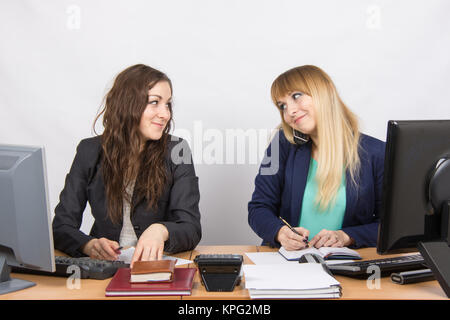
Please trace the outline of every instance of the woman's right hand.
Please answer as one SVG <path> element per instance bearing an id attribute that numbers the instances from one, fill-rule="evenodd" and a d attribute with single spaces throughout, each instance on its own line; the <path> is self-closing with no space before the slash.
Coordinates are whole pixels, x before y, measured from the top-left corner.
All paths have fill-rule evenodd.
<path id="1" fill-rule="evenodd" d="M 82 248 L 82 252 L 88 256 L 93 259 L 105 260 L 109 260 L 113 261 L 117 260 L 120 253 L 118 250 L 119 244 L 115 241 L 110 240 L 105 238 L 101 238 L 99 239 L 93 239 L 86 243 Z"/>
<path id="2" fill-rule="evenodd" d="M 276 239 L 286 250 L 290 251 L 295 250 L 299 250 L 308 247 L 307 241 L 309 234 L 309 230 L 301 227 L 294 228 L 300 235 L 300 236 L 295 233 L 289 228 L 287 226 L 283 226 L 277 233 Z"/>

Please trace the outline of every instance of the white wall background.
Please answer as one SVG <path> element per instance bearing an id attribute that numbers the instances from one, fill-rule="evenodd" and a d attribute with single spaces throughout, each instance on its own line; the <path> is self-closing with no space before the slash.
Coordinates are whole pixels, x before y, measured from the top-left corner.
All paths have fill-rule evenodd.
<path id="1" fill-rule="evenodd" d="M 315 1 L 283 0 L 113 1 L 63 0 L 29 1 L 1 0 L 0 5 L 0 143 L 14 144 L 43 145 L 46 149 L 51 208 L 53 212 L 80 139 L 93 135 L 92 124 L 102 100 L 116 74 L 130 65 L 144 63 L 166 72 L 174 83 L 174 108 L 175 127 L 181 135 L 190 136 L 200 182 L 203 237 L 201 244 L 258 244 L 260 240 L 249 227 L 247 221 L 247 204 L 251 196 L 258 164 L 249 159 L 248 150 L 255 145 L 248 143 L 244 151 L 236 149 L 235 161 L 227 162 L 227 129 L 241 129 L 256 132 L 273 129 L 279 122 L 279 114 L 271 103 L 269 89 L 274 78 L 289 68 L 305 64 L 314 64 L 324 69 L 334 80 L 343 99 L 360 117 L 363 131 L 385 141 L 387 119 L 450 119 L 450 2 L 445 0 L 410 1 L 354 0 L 323 0 Z M 88 207 L 82 228 L 87 233 L 93 221 Z M 223 147 L 223 154 L 210 152 L 218 144 Z M 237 157 L 247 152 L 244 163 L 240 163 Z M 258 145 L 266 145 L 264 138 L 258 138 Z M 264 152 L 263 147 L 257 147 L 258 156 Z"/>

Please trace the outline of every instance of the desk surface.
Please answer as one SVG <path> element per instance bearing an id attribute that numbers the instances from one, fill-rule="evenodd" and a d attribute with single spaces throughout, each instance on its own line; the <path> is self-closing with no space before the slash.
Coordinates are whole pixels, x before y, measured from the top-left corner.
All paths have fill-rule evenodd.
<path id="1" fill-rule="evenodd" d="M 12 274 L 13 278 L 23 279 L 35 282 L 37 286 L 0 296 L 1 300 L 26 299 L 24 300 L 41 299 L 67 300 L 72 299 L 154 299 L 199 300 L 249 300 L 249 295 L 245 287 L 245 278 L 233 292 L 207 292 L 201 282 L 198 273 L 196 273 L 191 296 L 181 296 L 121 297 L 105 297 L 105 289 L 111 279 L 97 280 L 81 279 L 80 289 L 70 289 L 67 285 L 67 278 L 41 276 L 21 274 Z M 381 278 L 379 289 L 369 289 L 365 280 L 359 280 L 341 276 L 335 278 L 341 283 L 343 295 L 341 299 L 367 299 L 371 300 L 382 299 L 422 299 L 426 300 L 447 299 L 444 292 L 436 281 L 431 281 L 406 285 L 398 285 L 391 282 L 389 277 Z M 249 246 L 199 246 L 194 250 L 173 255 L 185 259 L 194 260 L 195 256 L 202 253 L 225 253 L 242 254 L 244 258 L 244 264 L 254 264 L 244 253 L 248 252 L 255 252 L 276 251 L 272 248 L 247 245 Z M 378 256 L 374 248 L 358 249 L 363 259 L 373 259 L 389 257 L 394 255 Z M 196 267 L 193 263 L 184 267 Z"/>

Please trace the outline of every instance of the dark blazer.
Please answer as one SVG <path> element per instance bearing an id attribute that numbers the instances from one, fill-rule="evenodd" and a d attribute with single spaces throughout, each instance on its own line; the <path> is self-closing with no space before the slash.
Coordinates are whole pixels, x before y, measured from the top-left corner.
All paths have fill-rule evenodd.
<path id="1" fill-rule="evenodd" d="M 64 188 L 60 195 L 60 203 L 56 206 L 53 224 L 54 247 L 74 257 L 83 256 L 80 248 L 91 239 L 104 237 L 118 242 L 123 223 L 114 225 L 107 215 L 105 196 L 105 188 L 101 171 L 101 135 L 83 140 L 79 143 L 74 161 L 66 178 Z M 138 239 L 145 230 L 153 223 L 160 223 L 166 226 L 169 232 L 169 238 L 165 243 L 164 250 L 171 253 L 194 249 L 201 239 L 201 231 L 199 205 L 199 194 L 198 177 L 196 176 L 189 147 L 185 141 L 176 137 L 170 137 L 167 161 L 169 172 L 169 182 L 164 193 L 158 203 L 158 211 L 147 210 L 147 202 L 143 199 L 132 198 L 133 208 L 131 215 L 131 221 Z M 95 221 L 88 236 L 79 230 L 82 222 L 82 216 L 88 201 Z M 176 163 L 170 159 L 172 151 L 183 157 L 184 161 Z"/>
<path id="2" fill-rule="evenodd" d="M 281 245 L 274 239 L 283 224 L 278 217 L 283 217 L 290 225 L 297 226 L 300 217 L 304 192 L 310 163 L 312 142 L 309 142 L 302 146 L 293 145 L 286 138 L 282 130 L 279 130 L 267 150 L 258 174 L 255 179 L 255 188 L 251 200 L 248 204 L 248 220 L 251 227 L 263 240 L 263 244 L 269 244 L 276 247 Z M 346 209 L 343 222 L 342 230 L 355 240 L 353 247 L 376 246 L 381 204 L 385 143 L 375 138 L 361 134 L 359 150 L 361 165 L 360 175 L 357 189 L 352 185 L 348 171 L 346 177 Z"/>

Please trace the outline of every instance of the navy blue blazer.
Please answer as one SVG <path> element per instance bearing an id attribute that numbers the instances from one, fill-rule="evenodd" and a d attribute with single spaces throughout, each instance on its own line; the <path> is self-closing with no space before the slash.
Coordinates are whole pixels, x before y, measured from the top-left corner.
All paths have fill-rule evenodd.
<path id="1" fill-rule="evenodd" d="M 297 226 L 299 221 L 310 162 L 312 142 L 311 141 L 302 146 L 293 145 L 286 138 L 282 130 L 279 130 L 268 148 L 255 180 L 255 188 L 251 200 L 248 204 L 248 222 L 257 235 L 263 239 L 263 244 L 268 244 L 275 247 L 280 247 L 280 243 L 275 240 L 276 235 L 283 224 L 278 217 L 283 217 L 290 225 Z M 359 148 L 359 153 L 361 164 L 360 174 L 355 188 L 350 179 L 349 173 L 346 174 L 346 208 L 342 228 L 345 233 L 355 240 L 353 248 L 376 246 L 382 193 L 382 184 L 384 169 L 385 142 L 361 133 Z"/>

